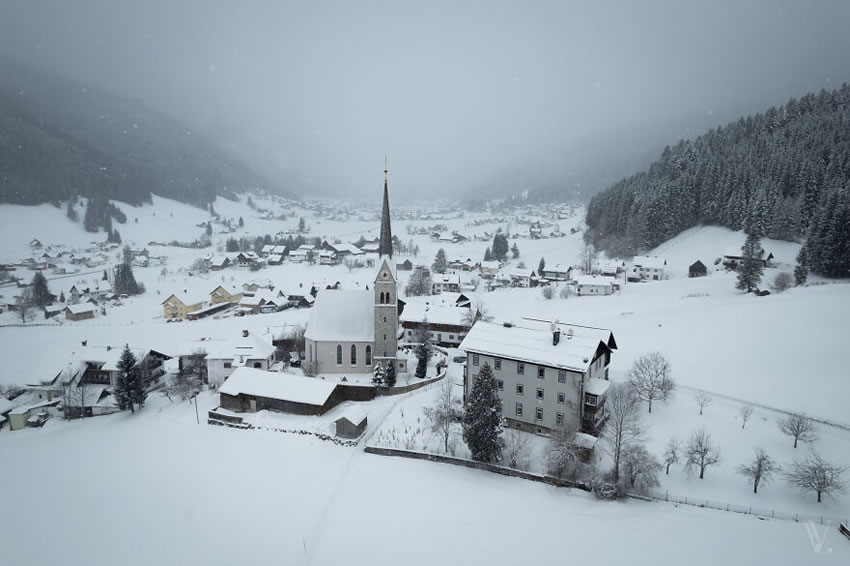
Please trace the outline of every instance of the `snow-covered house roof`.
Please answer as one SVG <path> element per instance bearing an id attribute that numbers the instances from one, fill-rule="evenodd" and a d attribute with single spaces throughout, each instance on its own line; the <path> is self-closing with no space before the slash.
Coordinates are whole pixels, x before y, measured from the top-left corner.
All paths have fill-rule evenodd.
<path id="1" fill-rule="evenodd" d="M 579 286 L 590 286 L 594 285 L 603 286 L 613 286 L 617 281 L 614 277 L 586 275 L 581 275 L 574 278 L 575 283 Z"/>
<path id="2" fill-rule="evenodd" d="M 207 353 L 207 359 L 216 360 L 233 360 L 234 365 L 240 365 L 249 360 L 264 360 L 273 356 L 275 348 L 271 341 L 250 332 L 245 336 L 243 331 L 243 335 L 233 339 L 220 341 L 213 341 L 197 343 L 198 347 L 188 352 L 191 353 L 202 347 Z"/>
<path id="3" fill-rule="evenodd" d="M 446 273 L 442 274 L 432 274 L 432 284 L 451 284 L 460 285 L 460 275 L 456 273 Z"/>
<path id="4" fill-rule="evenodd" d="M 343 419 L 348 420 L 352 425 L 358 426 L 366 420 L 368 415 L 365 409 L 356 404 L 352 404 L 344 409 L 336 420 L 337 422 Z"/>
<path id="5" fill-rule="evenodd" d="M 604 395 L 607 391 L 611 383 L 610 381 L 598 378 L 591 378 L 587 380 L 585 387 L 585 393 L 596 395 Z"/>
<path id="6" fill-rule="evenodd" d="M 635 256 L 632 263 L 636 267 L 641 267 L 645 269 L 664 269 L 666 265 L 666 259 L 655 256 Z"/>
<path id="7" fill-rule="evenodd" d="M 317 379 L 273 372 L 269 372 L 254 368 L 240 367 L 231 374 L 219 388 L 219 392 L 227 395 L 236 396 L 241 394 L 319 406 L 324 405 L 336 388 L 335 383 Z"/>
<path id="8" fill-rule="evenodd" d="M 77 315 L 83 313 L 92 312 L 95 310 L 93 305 L 89 303 L 81 303 L 77 304 L 69 305 L 65 308 L 73 314 Z"/>
<path id="9" fill-rule="evenodd" d="M 583 373 L 587 371 L 599 348 L 616 349 L 616 343 L 610 330 L 594 328 L 535 319 L 522 319 L 517 323 L 497 323 L 477 321 L 458 348 L 464 351 L 473 352 Z M 558 344 L 554 344 L 552 326 L 561 332 Z"/>
<path id="10" fill-rule="evenodd" d="M 419 323 L 426 319 L 430 324 L 442 324 L 456 326 L 467 326 L 464 322 L 464 317 L 469 315 L 470 309 L 451 305 L 431 304 L 419 301 L 415 302 L 406 304 L 403 312 L 398 319 L 401 322 Z"/>
<path id="11" fill-rule="evenodd" d="M 551 265 L 546 265 L 542 271 L 545 272 L 559 273 L 566 274 L 570 272 L 572 268 L 571 266 L 558 263 Z"/>
<path id="12" fill-rule="evenodd" d="M 343 291 L 339 290 L 325 290 L 317 297 L 305 334 L 306 338 L 317 341 L 374 342 L 374 307 L 375 299 L 372 291 L 362 290 Z"/>
<path id="13" fill-rule="evenodd" d="M 2 396 L 0 396 L 0 415 L 4 415 L 13 409 L 18 405 Z"/>
<path id="14" fill-rule="evenodd" d="M 484 270 L 488 270 L 495 271 L 501 268 L 502 264 L 496 260 L 489 261 L 482 261 L 480 264 L 480 269 Z"/>
<path id="15" fill-rule="evenodd" d="M 272 250 L 273 252 L 275 246 L 272 244 L 267 244 L 262 247 L 261 252 L 267 254 L 272 253 Z"/>

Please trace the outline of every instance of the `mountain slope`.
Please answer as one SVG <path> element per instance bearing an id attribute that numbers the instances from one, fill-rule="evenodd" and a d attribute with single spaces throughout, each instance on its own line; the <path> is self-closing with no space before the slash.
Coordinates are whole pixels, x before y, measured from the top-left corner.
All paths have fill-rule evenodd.
<path id="1" fill-rule="evenodd" d="M 591 200 L 587 213 L 588 239 L 612 253 L 625 255 L 654 247 L 684 230 L 699 224 L 714 224 L 784 240 L 808 237 L 809 263 L 814 270 L 832 276 L 850 276 L 850 205 L 850 86 L 844 85 L 840 89 L 812 94 L 709 132 L 693 140 L 684 140 L 672 147 L 668 147 L 648 171 L 625 178 Z"/>
<path id="2" fill-rule="evenodd" d="M 9 59 L 0 59 L 0 175 L 0 202 L 31 204 L 68 199 L 75 195 L 114 199 L 134 204 L 149 202 L 152 193 L 202 206 L 214 199 L 216 195 L 227 196 L 233 191 L 268 185 L 263 179 L 209 141 L 164 114 L 153 111 L 137 100 L 117 95 Z"/>

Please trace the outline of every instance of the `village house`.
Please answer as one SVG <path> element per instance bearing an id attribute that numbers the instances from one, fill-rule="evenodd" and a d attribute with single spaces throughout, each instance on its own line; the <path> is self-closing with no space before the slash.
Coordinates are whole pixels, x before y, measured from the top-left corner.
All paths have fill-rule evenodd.
<path id="1" fill-rule="evenodd" d="M 238 338 L 225 340 L 201 340 L 185 343 L 180 346 L 178 352 L 178 366 L 181 371 L 191 366 L 195 357 L 201 355 L 206 361 L 206 377 L 209 383 L 215 385 L 220 385 L 239 367 L 268 371 L 274 362 L 274 353 L 275 349 L 270 338 L 255 335 L 244 329 Z"/>
<path id="2" fill-rule="evenodd" d="M 229 257 L 225 256 L 215 256 L 210 259 L 209 264 L 209 268 L 214 271 L 219 271 L 225 269 L 231 265 L 231 261 Z"/>
<path id="3" fill-rule="evenodd" d="M 331 250 L 324 249 L 318 252 L 319 265 L 337 265 L 341 261 L 336 252 Z"/>
<path id="4" fill-rule="evenodd" d="M 171 294 L 166 300 L 162 302 L 163 312 L 163 316 L 166 320 L 180 318 L 186 318 L 189 313 L 202 309 L 202 302 L 189 297 L 189 294 L 185 290 L 181 292 Z"/>
<path id="5" fill-rule="evenodd" d="M 723 264 L 726 269 L 733 270 L 737 270 L 738 264 L 742 262 L 745 258 L 741 247 L 731 247 L 726 250 L 723 255 Z M 764 249 L 760 247 L 758 257 L 759 263 L 764 267 L 768 267 L 774 258 L 773 253 L 766 253 Z"/>
<path id="6" fill-rule="evenodd" d="M 409 298 L 399 318 L 403 331 L 405 340 L 414 344 L 418 339 L 423 331 L 428 333 L 428 339 L 433 343 L 447 347 L 457 347 L 465 337 L 471 326 L 470 313 L 470 307 L 459 307 L 454 304 L 432 304 L 429 300 L 425 300 L 421 297 Z"/>
<path id="7" fill-rule="evenodd" d="M 625 272 L 625 263 L 623 260 L 611 259 L 598 259 L 595 263 L 595 272 L 601 275 L 615 277 Z"/>
<path id="8" fill-rule="evenodd" d="M 409 259 L 405 259 L 404 262 L 398 263 L 397 262 L 396 267 L 397 271 L 411 271 L 413 268 L 413 264 L 411 260 Z"/>
<path id="9" fill-rule="evenodd" d="M 629 275 L 629 280 L 651 280 L 656 281 L 664 279 L 666 264 L 666 259 L 655 256 L 635 256 L 632 262 L 633 266 L 632 271 Z"/>
<path id="10" fill-rule="evenodd" d="M 354 439 L 358 438 L 364 433 L 368 423 L 367 414 L 361 407 L 353 406 L 346 409 L 340 417 L 335 420 L 335 433 L 337 437 L 347 439 Z"/>
<path id="11" fill-rule="evenodd" d="M 492 260 L 488 261 L 481 261 L 479 268 L 479 272 L 482 278 L 493 278 L 498 273 L 502 266 L 502 263 L 496 260 Z"/>
<path id="12" fill-rule="evenodd" d="M 595 295 L 611 295 L 618 286 L 617 280 L 611 277 L 584 275 L 575 277 L 574 282 L 576 286 L 576 291 L 578 296 Z"/>
<path id="13" fill-rule="evenodd" d="M 571 278 L 572 267 L 567 265 L 559 264 L 552 265 L 546 265 L 542 271 L 538 275 L 550 281 L 567 281 Z"/>
<path id="14" fill-rule="evenodd" d="M 460 292 L 460 275 L 456 273 L 448 273 L 440 274 L 434 273 L 432 276 L 432 294 L 439 294 L 443 292 Z"/>
<path id="15" fill-rule="evenodd" d="M 210 292 L 210 299 L 209 301 L 212 306 L 220 303 L 238 303 L 243 297 L 243 293 L 232 292 L 228 289 L 221 285 L 219 285 Z"/>
<path id="16" fill-rule="evenodd" d="M 506 426 L 530 432 L 547 434 L 559 429 L 596 433 L 606 417 L 605 400 L 609 383 L 608 372 L 612 351 L 618 349 L 612 331 L 537 319 L 522 319 L 517 323 L 502 323 L 476 322 L 459 347 L 467 357 L 464 372 L 464 404 L 468 398 L 477 375 L 486 363 L 493 372 L 501 400 Z"/>
<path id="17" fill-rule="evenodd" d="M 95 306 L 87 302 L 86 303 L 76 304 L 65 306 L 64 313 L 67 320 L 76 321 L 95 318 Z"/>
<path id="18" fill-rule="evenodd" d="M 448 262 L 448 267 L 451 269 L 466 272 L 472 271 L 477 268 L 479 264 L 470 258 L 454 258 Z"/>

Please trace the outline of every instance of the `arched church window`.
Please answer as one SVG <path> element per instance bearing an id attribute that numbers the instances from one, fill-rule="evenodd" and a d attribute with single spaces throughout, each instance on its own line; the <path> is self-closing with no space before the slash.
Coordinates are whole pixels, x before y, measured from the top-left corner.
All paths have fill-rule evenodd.
<path id="1" fill-rule="evenodd" d="M 356 365 L 357 363 L 357 356 L 356 345 L 351 344 L 351 348 L 350 359 L 351 365 Z"/>
<path id="2" fill-rule="evenodd" d="M 342 365 L 343 361 L 342 345 L 337 345 L 336 357 L 336 361 L 337 365 Z"/>
<path id="3" fill-rule="evenodd" d="M 367 366 L 371 366 L 372 362 L 372 353 L 371 346 L 367 345 L 365 349 L 365 363 Z"/>
<path id="4" fill-rule="evenodd" d="M 379 302 L 380 304 L 384 304 L 385 302 L 385 296 L 384 292 L 381 292 L 380 295 Z"/>

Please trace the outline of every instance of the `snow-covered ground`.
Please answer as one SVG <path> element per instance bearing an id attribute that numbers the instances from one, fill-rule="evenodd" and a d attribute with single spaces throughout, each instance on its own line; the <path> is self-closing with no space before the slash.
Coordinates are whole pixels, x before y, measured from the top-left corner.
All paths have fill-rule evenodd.
<path id="1" fill-rule="evenodd" d="M 730 554 L 756 556 L 759 563 L 848 563 L 850 545 L 830 531 L 819 555 L 812 547 L 805 526 L 662 504 L 598 503 L 588 496 L 455 467 L 366 455 L 316 439 L 266 431 L 241 431 L 195 424 L 194 409 L 156 399 L 139 415 L 117 415 L 69 423 L 51 421 L 44 429 L 0 433 L 3 466 L 0 501 L 18 529 L 0 529 L 0 563 L 48 563 L 80 548 L 73 560 L 92 564 L 135 563 L 223 563 L 244 561 L 246 548 L 258 562 L 305 563 L 460 563 L 512 563 L 561 555 L 610 562 L 638 555 L 659 563 L 730 561 Z M 734 290 L 734 275 L 716 271 L 715 261 L 727 249 L 743 242 L 744 235 L 716 227 L 691 229 L 649 253 L 667 257 L 670 280 L 626 286 L 613 296 L 545 299 L 539 288 L 467 293 L 500 322 L 531 315 L 612 329 L 619 345 L 612 362 L 612 379 L 620 379 L 636 357 L 657 349 L 670 359 L 680 390 L 676 400 L 647 416 L 651 450 L 658 454 L 670 434 L 683 438 L 703 423 L 721 445 L 723 460 L 700 481 L 674 468 L 661 484 L 669 493 L 808 513 L 847 515 L 848 496 L 819 505 L 776 480 L 753 497 L 745 479 L 733 472 L 759 444 L 784 464 L 796 453 L 776 429 L 774 412 L 759 407 L 743 432 L 736 417 L 739 404 L 720 395 L 849 424 L 850 381 L 846 380 L 846 322 L 850 317 L 850 285 L 812 277 L 814 285 L 760 298 Z M 353 241 L 377 233 L 376 208 L 341 220 L 322 218 L 296 204 L 286 205 L 287 221 L 266 220 L 243 202 L 215 201 L 216 212 L 246 224 L 231 235 L 214 232 L 212 249 L 201 250 L 149 245 L 152 255 L 166 255 L 167 265 L 133 269 L 148 291 L 90 320 L 51 326 L 0 326 L 4 365 L 0 384 L 28 383 L 57 374 L 80 344 L 149 347 L 172 353 L 179 344 L 204 337 L 233 338 L 244 328 L 256 334 L 277 334 L 308 319 L 311 311 L 291 309 L 282 313 L 165 323 L 160 303 L 173 292 L 185 290 L 202 301 L 219 283 L 238 289 L 246 281 L 269 280 L 280 287 L 309 290 L 310 285 L 340 281 L 349 290 L 371 285 L 372 269 L 284 264 L 257 272 L 237 269 L 188 275 L 196 258 L 221 249 L 227 237 L 249 237 L 294 229 L 303 215 L 312 235 Z M 29 240 L 82 248 L 105 235 L 86 233 L 54 206 L 24 207 L 0 205 L 0 262 L 30 256 Z M 153 241 L 192 241 L 204 232 L 196 224 L 210 219 L 207 211 L 155 197 L 153 206 L 123 206 L 129 222 L 115 226 L 134 249 Z M 408 234 L 408 229 L 442 223 L 467 235 L 508 227 L 506 221 L 470 225 L 483 214 L 445 220 L 393 220 L 393 231 L 405 243 L 411 240 L 421 249 L 412 261 L 430 264 L 439 247 L 450 257 L 481 259 L 489 242 L 447 244 Z M 521 261 L 534 270 L 542 256 L 548 265 L 577 263 L 584 244 L 580 232 L 555 239 L 517 239 Z M 405 396 L 375 401 L 368 436 L 399 423 L 419 414 L 438 385 Z M 849 433 L 822 426 L 817 450 L 847 463 Z M 764 279 L 792 269 L 798 244 L 764 241 L 781 267 L 767 270 Z M 99 283 L 102 269 L 49 280 L 53 293 Z M 687 387 L 699 388 L 718 394 L 701 418 Z M 699 258 L 710 269 L 708 278 L 686 279 L 687 267 Z M 257 423 L 293 429 L 286 416 L 261 414 Z M 278 214 L 284 209 L 271 199 L 256 197 L 253 202 Z M 578 216 L 558 222 L 561 232 L 581 224 Z M 15 313 L 3 313 L 0 325 L 16 324 Z M 201 418 L 217 399 L 204 396 Z M 527 225 L 513 221 L 510 232 L 527 232 Z M 4 286 L 0 292 L 8 302 L 17 290 Z M 132 544 L 134 531 L 151 544 Z M 624 538 L 624 544 L 606 544 L 614 534 Z M 325 431 L 329 423 L 320 421 L 313 430 Z M 458 365 L 449 365 L 450 375 L 457 379 Z M 399 272 L 402 289 L 409 273 Z M 94 524 L 99 545 L 91 544 Z M 546 442 L 535 442 L 539 454 Z"/>

